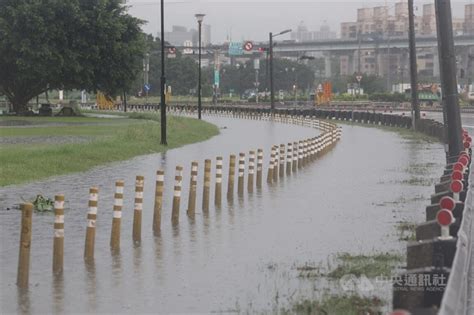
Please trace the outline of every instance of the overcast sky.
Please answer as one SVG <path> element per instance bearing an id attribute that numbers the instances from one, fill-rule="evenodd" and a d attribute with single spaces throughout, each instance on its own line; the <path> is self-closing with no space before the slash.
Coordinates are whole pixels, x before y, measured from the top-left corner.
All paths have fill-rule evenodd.
<path id="1" fill-rule="evenodd" d="M 232 0 L 165 0 L 165 30 L 171 30 L 172 25 L 180 25 L 195 29 L 197 23 L 193 15 L 197 13 L 207 14 L 203 22 L 212 26 L 212 43 L 222 43 L 229 35 L 235 41 L 246 39 L 257 41 L 267 41 L 269 32 L 278 32 L 287 28 L 295 29 L 301 21 L 304 21 L 309 30 L 318 30 L 322 23 L 327 22 L 331 28 L 339 33 L 339 24 L 344 21 L 356 21 L 357 8 L 381 5 L 387 5 L 393 9 L 394 4 L 400 1 L 390 0 L 304 0 L 293 1 L 285 0 L 276 1 L 262 0 L 242 0 L 238 1 Z M 128 0 L 126 4 L 130 6 L 129 13 L 146 21 L 148 21 L 143 30 L 156 36 L 159 32 L 160 16 L 160 0 Z M 453 0 L 452 4 L 455 17 L 464 17 L 464 4 L 474 3 L 474 0 Z M 415 0 L 416 10 L 416 15 L 421 15 L 422 4 L 435 2 L 433 0 Z M 286 34 L 282 39 L 290 37 Z"/>

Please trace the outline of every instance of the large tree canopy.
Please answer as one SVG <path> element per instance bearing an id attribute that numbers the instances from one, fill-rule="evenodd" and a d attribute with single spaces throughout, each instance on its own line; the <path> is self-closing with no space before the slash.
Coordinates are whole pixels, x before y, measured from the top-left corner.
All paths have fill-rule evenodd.
<path id="1" fill-rule="evenodd" d="M 29 100 L 49 89 L 84 89 L 90 91 L 100 90 L 110 95 L 129 90 L 141 69 L 144 47 L 144 36 L 140 29 L 141 21 L 127 14 L 121 0 L 1 0 L 0 5 L 0 92 L 6 95 L 17 113 L 26 111 Z"/>

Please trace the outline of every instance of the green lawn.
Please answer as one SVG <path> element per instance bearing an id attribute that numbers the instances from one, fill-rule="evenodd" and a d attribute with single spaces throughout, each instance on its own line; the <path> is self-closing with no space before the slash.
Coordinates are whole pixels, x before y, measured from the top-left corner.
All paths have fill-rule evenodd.
<path id="1" fill-rule="evenodd" d="M 115 161 L 126 160 L 138 155 L 161 152 L 187 144 L 206 140 L 219 133 L 218 128 L 211 124 L 193 119 L 169 116 L 168 121 L 168 147 L 160 145 L 160 132 L 159 115 L 150 114 L 142 115 L 131 114 L 130 117 L 139 119 L 116 119 L 79 117 L 71 118 L 62 118 L 0 117 L 0 121 L 5 119 L 18 120 L 27 120 L 34 123 L 48 121 L 52 123 L 70 123 L 74 125 L 62 126 L 7 127 L 0 128 L 0 138 L 37 136 L 38 140 L 33 144 L 2 144 L 0 154 L 0 186 L 4 186 L 34 181 L 52 176 L 88 170 L 95 166 Z M 40 143 L 46 136 L 90 136 L 92 141 L 84 143 L 56 144 Z M 94 125 L 85 125 L 81 123 L 94 123 Z"/>

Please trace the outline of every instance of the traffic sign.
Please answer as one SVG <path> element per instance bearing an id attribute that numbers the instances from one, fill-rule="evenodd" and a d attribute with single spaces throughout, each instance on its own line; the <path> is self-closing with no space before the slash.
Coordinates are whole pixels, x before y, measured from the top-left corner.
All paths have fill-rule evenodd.
<path id="1" fill-rule="evenodd" d="M 246 41 L 248 42 L 245 42 L 244 46 L 244 50 L 248 52 L 252 51 L 254 46 L 252 42 L 250 41 Z"/>
<path id="2" fill-rule="evenodd" d="M 358 75 L 357 74 L 356 79 L 360 84 L 360 82 L 362 79 L 363 78 L 362 75 Z"/>
<path id="3" fill-rule="evenodd" d="M 214 72 L 214 85 L 217 87 L 219 87 L 220 83 L 220 75 L 219 70 L 216 69 Z"/>
<path id="4" fill-rule="evenodd" d="M 168 50 L 169 54 L 176 54 L 176 48 L 174 47 L 169 47 Z"/>
<path id="5" fill-rule="evenodd" d="M 144 89 L 146 92 L 150 91 L 151 87 L 151 85 L 149 84 L 144 84 Z"/>
<path id="6" fill-rule="evenodd" d="M 242 42 L 230 42 L 229 45 L 228 54 L 232 56 L 239 56 L 243 54 L 243 47 Z"/>

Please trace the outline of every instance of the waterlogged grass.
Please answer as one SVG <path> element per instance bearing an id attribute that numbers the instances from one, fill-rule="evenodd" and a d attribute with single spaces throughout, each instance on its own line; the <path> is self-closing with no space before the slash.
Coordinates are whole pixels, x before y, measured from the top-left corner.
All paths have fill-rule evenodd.
<path id="1" fill-rule="evenodd" d="M 398 222 L 396 228 L 399 235 L 399 240 L 403 241 L 407 241 L 416 240 L 416 230 L 417 224 L 409 222 L 404 221 L 402 222 Z"/>
<path id="2" fill-rule="evenodd" d="M 0 186 L 4 186 L 38 180 L 52 176 L 88 170 L 95 166 L 111 162 L 126 160 L 138 155 L 161 152 L 187 144 L 202 141 L 218 134 L 218 128 L 211 124 L 193 119 L 178 117 L 168 117 L 168 147 L 160 145 L 161 127 L 159 123 L 159 115 L 149 114 L 145 115 L 129 115 L 134 120 L 125 120 L 115 123 L 110 123 L 111 119 L 98 119 L 107 125 L 101 126 L 67 126 L 68 134 L 94 136 L 92 142 L 60 145 L 53 144 L 33 145 L 2 145 L 0 160 L 1 169 Z M 42 129 L 42 136 L 58 135 L 56 127 L 48 127 L 21 128 L 5 128 L 9 129 L 16 129 L 17 134 L 11 131 L 11 135 L 25 135 L 24 129 Z M 65 118 L 58 118 L 53 122 L 63 122 Z M 74 118 L 74 120 L 83 118 Z"/>
<path id="3" fill-rule="evenodd" d="M 280 314 L 297 314 L 324 315 L 328 314 L 335 315 L 381 314 L 380 308 L 385 304 L 382 300 L 376 297 L 362 297 L 358 295 L 327 295 L 319 300 L 310 300 L 308 299 L 294 303 L 290 308 L 281 310 Z"/>
<path id="4" fill-rule="evenodd" d="M 370 255 L 352 255 L 348 253 L 341 253 L 335 257 L 338 263 L 337 267 L 330 271 L 327 276 L 334 279 L 339 279 L 346 275 L 350 275 L 351 274 L 359 277 L 363 275 L 369 278 L 374 278 L 382 276 L 390 276 L 394 268 L 404 261 L 403 256 L 399 254 L 389 253 L 377 253 Z"/>

